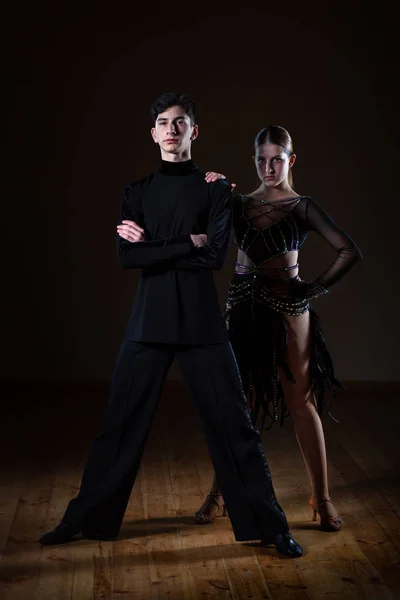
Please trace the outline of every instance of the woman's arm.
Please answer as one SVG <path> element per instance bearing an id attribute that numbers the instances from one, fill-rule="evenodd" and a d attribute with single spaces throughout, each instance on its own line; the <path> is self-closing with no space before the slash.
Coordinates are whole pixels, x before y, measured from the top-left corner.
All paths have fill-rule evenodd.
<path id="1" fill-rule="evenodd" d="M 341 279 L 362 257 L 361 251 L 350 236 L 340 227 L 339 227 L 322 207 L 310 198 L 308 198 L 299 203 L 299 215 L 309 231 L 314 231 L 322 237 L 337 253 L 335 260 L 331 263 L 327 269 L 314 280 L 310 282 L 304 282 L 293 280 L 291 288 L 291 295 L 298 297 L 303 297 L 312 298 L 327 292 L 328 288 Z"/>

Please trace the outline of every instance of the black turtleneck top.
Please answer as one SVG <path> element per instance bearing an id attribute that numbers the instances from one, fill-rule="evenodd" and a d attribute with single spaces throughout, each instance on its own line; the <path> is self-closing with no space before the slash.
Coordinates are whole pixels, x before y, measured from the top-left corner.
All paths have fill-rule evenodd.
<path id="1" fill-rule="evenodd" d="M 213 277 L 213 271 L 223 266 L 229 246 L 232 223 L 231 189 L 225 179 L 209 184 L 204 180 L 205 174 L 190 160 L 179 163 L 163 161 L 158 171 L 138 181 L 126 186 L 120 220 L 133 220 L 145 229 L 145 242 L 130 243 L 117 235 L 117 251 L 120 264 L 124 268 L 142 268 L 142 274 L 124 340 L 174 344 L 200 344 L 219 343 L 227 340 L 227 335 L 219 304 Z M 207 233 L 207 245 L 200 249 L 193 246 L 190 234 Z"/>

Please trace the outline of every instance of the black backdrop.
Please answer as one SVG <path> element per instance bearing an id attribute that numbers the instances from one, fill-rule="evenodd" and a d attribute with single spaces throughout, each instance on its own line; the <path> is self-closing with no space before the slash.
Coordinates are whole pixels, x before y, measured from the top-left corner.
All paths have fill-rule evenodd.
<path id="1" fill-rule="evenodd" d="M 258 130 L 271 123 L 282 124 L 292 133 L 298 158 L 294 174 L 297 191 L 313 196 L 352 235 L 363 251 L 364 261 L 314 306 L 324 320 L 325 333 L 342 380 L 369 381 L 399 380 L 397 243 L 400 236 L 397 177 L 399 153 L 396 87 L 398 56 L 395 34 L 397 21 L 385 1 L 368 7 L 362 2 L 242 4 L 239 12 L 231 6 L 166 4 L 141 7 L 141 17 L 133 4 L 128 7 L 116 4 L 79 4 L 60 2 L 13 5 L 4 18 L 3 80 L 7 131 L 3 180 L 3 355 L 0 374 L 3 378 L 64 380 L 109 380 L 135 293 L 138 272 L 121 272 L 115 257 L 115 228 L 124 184 L 156 169 L 160 154 L 150 138 L 150 103 L 160 92 L 180 89 L 193 97 L 197 104 L 200 135 L 193 147 L 194 160 L 203 168 L 222 171 L 246 193 L 257 185 L 252 159 L 252 141 Z M 310 236 L 300 256 L 302 277 L 316 276 L 333 257 L 330 249 L 314 235 Z M 234 247 L 226 267 L 216 277 L 222 305 L 235 259 Z M 169 377 L 180 377 L 174 369 Z"/>

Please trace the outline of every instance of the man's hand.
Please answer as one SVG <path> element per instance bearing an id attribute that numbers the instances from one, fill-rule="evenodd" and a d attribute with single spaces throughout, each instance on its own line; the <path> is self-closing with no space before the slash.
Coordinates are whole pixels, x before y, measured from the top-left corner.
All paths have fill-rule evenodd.
<path id="1" fill-rule="evenodd" d="M 208 183 L 214 182 L 220 179 L 227 179 L 225 178 L 227 177 L 222 174 L 215 172 L 206 172 L 205 180 Z M 236 184 L 232 182 L 231 187 L 232 191 L 236 186 Z"/>
<path id="2" fill-rule="evenodd" d="M 144 241 L 144 231 L 139 225 L 132 221 L 124 220 L 121 225 L 117 225 L 117 233 L 124 239 L 128 241 L 133 243 L 137 242 Z"/>
<path id="3" fill-rule="evenodd" d="M 194 235 L 196 234 L 191 234 L 190 236 L 192 240 L 193 245 L 197 248 L 200 248 L 207 244 L 207 236 L 206 234 L 202 234 Z"/>

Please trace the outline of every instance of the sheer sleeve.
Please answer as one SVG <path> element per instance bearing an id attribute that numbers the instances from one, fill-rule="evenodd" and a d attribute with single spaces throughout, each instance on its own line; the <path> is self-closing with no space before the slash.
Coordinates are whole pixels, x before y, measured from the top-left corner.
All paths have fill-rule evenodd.
<path id="1" fill-rule="evenodd" d="M 189 255 L 193 247 L 190 236 L 190 234 L 184 234 L 169 238 L 138 242 L 134 243 L 127 241 L 117 234 L 117 254 L 120 264 L 124 268 L 142 268 L 159 265 L 185 255 Z M 140 203 L 141 189 L 140 184 L 126 185 L 121 212 L 121 220 L 129 220 L 133 221 L 145 229 L 144 221 Z"/>
<path id="2" fill-rule="evenodd" d="M 310 198 L 308 198 L 299 203 L 299 215 L 309 231 L 314 231 L 322 237 L 337 253 L 335 260 L 329 265 L 329 267 L 312 282 L 298 282 L 293 284 L 293 290 L 299 292 L 302 286 L 304 289 L 304 293 L 306 297 L 314 297 L 322 293 L 326 293 L 327 289 L 342 278 L 362 257 L 360 250 L 350 236 L 341 228 L 337 225 L 323 208 Z"/>

